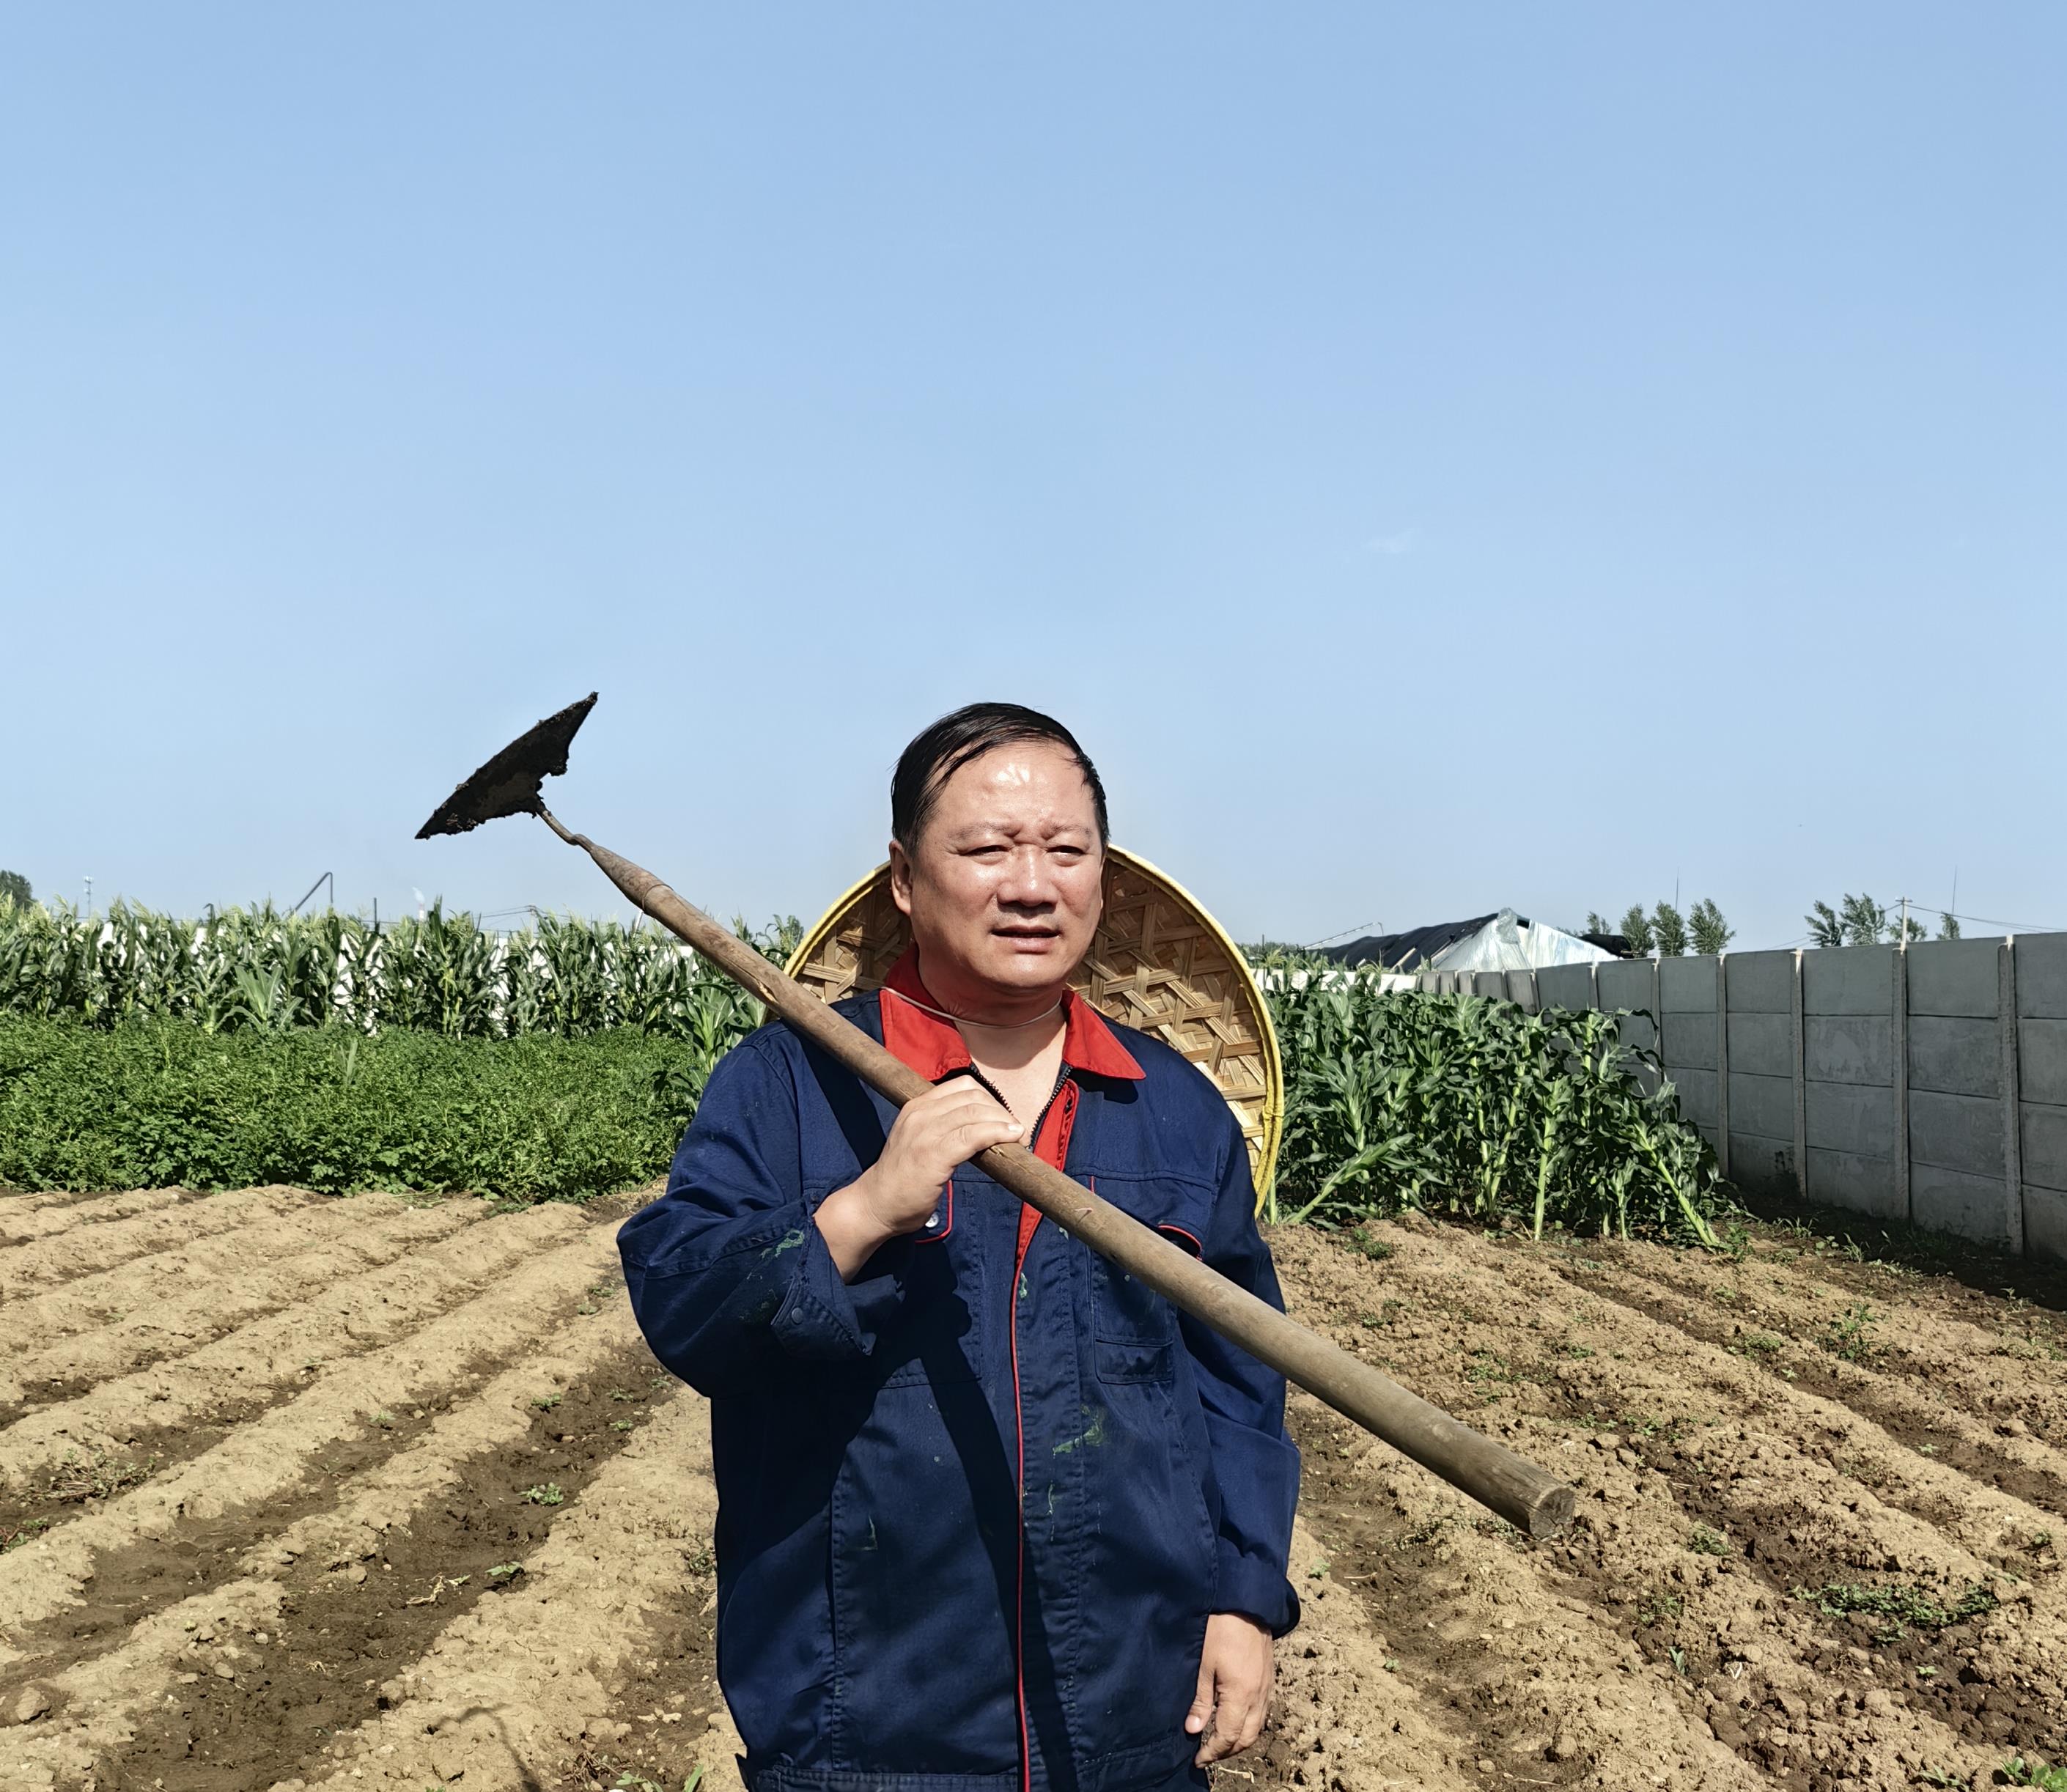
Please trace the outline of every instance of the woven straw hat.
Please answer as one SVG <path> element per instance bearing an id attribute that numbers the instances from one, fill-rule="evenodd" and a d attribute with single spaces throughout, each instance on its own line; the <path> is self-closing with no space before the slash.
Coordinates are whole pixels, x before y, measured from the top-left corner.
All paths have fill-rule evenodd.
<path id="1" fill-rule="evenodd" d="M 1262 994 L 1238 948 L 1203 906 L 1177 883 L 1144 860 L 1118 847 L 1107 847 L 1103 921 L 1071 985 L 1107 1018 L 1156 1036 L 1200 1067 L 1216 1085 L 1242 1128 L 1258 1198 L 1269 1189 L 1277 1152 L 1282 1111 L 1282 1071 L 1276 1038 Z M 876 989 L 910 943 L 908 924 L 893 901 L 886 863 L 840 896 L 807 933 L 788 965 L 789 973 L 830 1003 L 858 990 Z"/>

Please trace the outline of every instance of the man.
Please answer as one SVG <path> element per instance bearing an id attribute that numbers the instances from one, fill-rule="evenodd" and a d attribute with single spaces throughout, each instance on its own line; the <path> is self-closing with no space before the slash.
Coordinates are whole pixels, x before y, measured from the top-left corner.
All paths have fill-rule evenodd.
<path id="1" fill-rule="evenodd" d="M 891 888 L 914 940 L 882 990 L 841 1008 L 936 1087 L 899 1111 L 781 1025 L 757 1032 L 716 1068 L 661 1198 L 627 1221 L 619 1239 L 634 1309 L 659 1360 L 709 1396 L 719 1497 L 717 1649 L 721 1681 L 748 1750 L 741 1767 L 751 1791 L 1139 1792 L 1204 1783 L 1204 1766 L 1253 1743 L 1269 1706 L 1273 1640 L 1297 1620 L 1285 1570 L 1299 1463 L 1283 1428 L 1284 1381 L 1022 1206 L 969 1160 L 991 1145 L 1016 1140 L 1255 1293 L 1281 1306 L 1237 1125 L 1212 1083 L 1161 1042 L 1104 1021 L 1067 987 L 1099 924 L 1107 827 L 1105 793 L 1090 761 L 1059 722 L 1017 705 L 989 704 L 943 717 L 906 749 L 892 780 Z"/>

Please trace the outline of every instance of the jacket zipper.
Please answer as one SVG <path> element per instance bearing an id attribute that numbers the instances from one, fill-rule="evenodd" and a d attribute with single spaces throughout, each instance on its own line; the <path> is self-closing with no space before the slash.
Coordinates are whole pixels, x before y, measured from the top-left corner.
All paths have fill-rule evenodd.
<path id="1" fill-rule="evenodd" d="M 1025 1437 L 1020 1378 L 1017 1303 L 1024 1278 L 1024 1266 L 1042 1217 L 1037 1209 L 1022 1208 L 1014 1262 L 1009 1307 L 1010 1351 L 1013 1384 L 1016 1444 L 1016 1502 L 1017 1536 L 1015 1642 L 1015 1688 L 1021 1761 L 1021 1792 L 1032 1792 L 1030 1737 L 1024 1674 L 1024 1597 L 1025 1572 Z M 1028 1137 L 1036 1148 L 1050 1111 L 1070 1079 L 1070 1067 L 1066 1062 L 1059 1067 L 1057 1079 Z"/>

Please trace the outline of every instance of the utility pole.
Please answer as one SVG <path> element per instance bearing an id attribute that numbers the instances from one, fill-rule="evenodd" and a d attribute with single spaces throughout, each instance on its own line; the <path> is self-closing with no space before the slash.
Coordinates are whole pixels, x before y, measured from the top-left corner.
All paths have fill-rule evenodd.
<path id="1" fill-rule="evenodd" d="M 1901 949 L 1906 951 L 1909 939 L 1909 910 L 1910 899 L 1906 895 L 1901 898 L 1901 919 L 1899 942 Z"/>
<path id="2" fill-rule="evenodd" d="M 87 873 L 83 877 L 84 893 L 84 905 L 86 915 L 90 917 L 93 911 L 92 899 L 92 876 Z"/>

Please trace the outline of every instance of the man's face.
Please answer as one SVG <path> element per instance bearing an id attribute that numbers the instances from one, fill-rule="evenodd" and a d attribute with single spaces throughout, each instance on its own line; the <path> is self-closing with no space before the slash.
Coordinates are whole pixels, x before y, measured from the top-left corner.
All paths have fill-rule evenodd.
<path id="1" fill-rule="evenodd" d="M 1060 989 L 1087 952 L 1101 916 L 1103 856 L 1091 793 L 1073 756 L 1053 743 L 1040 741 L 997 748 L 958 769 L 940 789 L 909 855 L 892 843 L 892 895 L 911 922 L 927 983 L 941 1001 L 961 1013 L 989 997 L 1034 996 Z"/>

